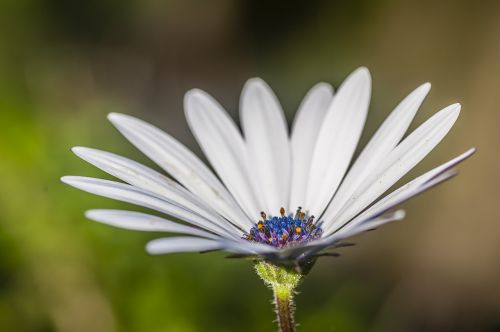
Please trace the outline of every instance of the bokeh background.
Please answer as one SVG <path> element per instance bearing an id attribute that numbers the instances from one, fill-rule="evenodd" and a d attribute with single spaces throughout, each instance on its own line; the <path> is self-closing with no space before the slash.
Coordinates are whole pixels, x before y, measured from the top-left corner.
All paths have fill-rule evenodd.
<path id="1" fill-rule="evenodd" d="M 457 101 L 464 105 L 458 123 L 439 147 L 409 175 L 406 180 L 476 145 L 479 153 L 462 165 L 460 177 L 406 204 L 408 219 L 354 239 L 358 246 L 342 249 L 342 257 L 321 259 L 301 287 L 297 300 L 299 331 L 500 331 L 500 181 L 498 177 L 500 129 L 500 1 L 359 0 L 351 1 L 256 1 L 63 0 L 1 0 L 0 7 L 0 331 L 272 331 L 274 316 L 269 302 L 271 294 L 253 272 L 250 262 L 224 259 L 224 254 L 179 254 L 152 258 L 143 251 L 144 244 L 156 235 L 114 229 L 85 220 L 83 211 L 90 208 L 131 208 L 124 204 L 79 192 L 60 183 L 59 176 L 71 174 L 107 177 L 71 154 L 70 147 L 77 145 L 99 148 L 128 156 L 155 167 L 110 126 L 105 115 L 112 110 L 132 114 L 158 125 L 200 153 L 184 121 L 182 106 L 183 93 L 194 86 L 212 93 L 236 118 L 239 93 L 247 77 L 262 76 L 276 90 L 290 121 L 302 97 L 315 82 L 322 80 L 338 85 L 356 66 L 365 65 L 371 70 L 373 81 L 372 105 L 362 142 L 366 141 L 390 110 L 417 85 L 429 80 L 434 86 L 416 119 L 414 127 L 442 107 Z"/>

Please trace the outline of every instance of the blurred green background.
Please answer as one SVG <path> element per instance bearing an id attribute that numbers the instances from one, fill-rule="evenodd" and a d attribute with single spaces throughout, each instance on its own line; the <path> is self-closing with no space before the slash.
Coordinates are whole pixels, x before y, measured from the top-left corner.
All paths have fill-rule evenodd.
<path id="1" fill-rule="evenodd" d="M 145 243 L 156 236 L 111 228 L 84 220 L 83 211 L 90 208 L 131 208 L 125 204 L 89 195 L 60 184 L 59 177 L 67 174 L 107 177 L 73 156 L 69 149 L 77 144 L 115 152 L 151 165 L 105 119 L 111 110 L 136 115 L 161 127 L 200 153 L 183 118 L 182 95 L 193 86 L 210 92 L 236 117 L 240 89 L 248 77 L 261 76 L 274 88 L 291 120 L 303 95 L 316 81 L 325 80 L 337 86 L 348 73 L 361 64 L 370 68 L 373 79 L 373 97 L 363 143 L 395 105 L 416 86 L 429 80 L 434 86 L 416 119 L 417 125 L 444 106 L 457 101 L 463 104 L 461 117 L 447 138 L 406 180 L 476 145 L 480 151 L 463 166 L 460 177 L 406 204 L 407 220 L 354 239 L 358 246 L 344 249 L 342 257 L 321 259 L 301 287 L 297 300 L 299 331 L 500 331 L 500 219 L 498 174 L 500 133 L 500 1 L 359 0 L 353 1 L 223 1 L 97 0 L 77 1 L 55 0 L 0 0 L 0 331 L 273 331 L 270 292 L 255 275 L 249 262 L 224 259 L 224 254 L 179 254 L 152 258 L 143 251 Z"/>

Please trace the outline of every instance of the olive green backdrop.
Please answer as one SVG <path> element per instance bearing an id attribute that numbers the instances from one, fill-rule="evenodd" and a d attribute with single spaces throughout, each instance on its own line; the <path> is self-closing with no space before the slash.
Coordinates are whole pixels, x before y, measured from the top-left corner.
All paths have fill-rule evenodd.
<path id="1" fill-rule="evenodd" d="M 391 110 L 414 87 L 428 80 L 434 85 L 413 127 L 444 106 L 459 101 L 464 106 L 459 120 L 444 142 L 410 174 L 414 176 L 476 145 L 480 151 L 462 166 L 460 177 L 406 204 L 408 219 L 354 239 L 358 246 L 342 249 L 342 257 L 321 259 L 301 287 L 297 302 L 299 331 L 500 331 L 500 181 L 498 177 L 500 134 L 500 1 L 359 0 L 355 1 L 233 1 L 1 0 L 0 9 L 0 331 L 182 331 L 271 331 L 275 329 L 270 301 L 271 294 L 257 278 L 249 262 L 224 259 L 224 254 L 179 254 L 152 258 L 142 250 L 146 242 L 157 235 L 114 229 L 85 220 L 83 211 L 90 208 L 132 208 L 124 204 L 80 192 L 60 183 L 60 175 L 106 176 L 71 154 L 70 146 L 81 145 L 112 151 L 152 165 L 105 120 L 111 110 L 132 114 L 158 125 L 200 153 L 184 121 L 182 106 L 183 93 L 194 86 L 210 92 L 237 118 L 238 93 L 247 78 L 259 75 L 275 89 L 291 121 L 302 96 L 316 81 L 325 80 L 337 86 L 356 66 L 367 65 L 373 76 L 372 102 L 363 143 Z"/>

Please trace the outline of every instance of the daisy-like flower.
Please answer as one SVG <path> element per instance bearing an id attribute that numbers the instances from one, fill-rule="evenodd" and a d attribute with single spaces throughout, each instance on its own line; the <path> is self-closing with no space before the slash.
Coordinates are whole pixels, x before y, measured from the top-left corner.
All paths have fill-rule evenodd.
<path id="1" fill-rule="evenodd" d="M 334 94 L 332 87 L 324 83 L 317 84 L 306 95 L 299 108 L 290 133 L 282 108 L 268 85 L 258 78 L 250 79 L 243 88 L 240 103 L 241 131 L 217 101 L 201 90 L 195 89 L 185 94 L 184 105 L 188 124 L 215 173 L 184 145 L 154 126 L 131 116 L 113 113 L 108 118 L 127 139 L 166 172 L 170 177 L 129 159 L 104 151 L 79 147 L 72 150 L 80 157 L 124 182 L 119 182 L 85 177 L 65 176 L 62 181 L 81 190 L 155 210 L 176 219 L 172 221 L 155 215 L 121 210 L 90 210 L 85 214 L 89 219 L 127 229 L 183 234 L 153 240 L 145 247 L 150 254 L 181 252 L 227 251 L 234 257 L 248 257 L 256 260 L 258 274 L 275 289 L 279 321 L 293 328 L 293 317 L 279 317 L 279 285 L 296 283 L 288 288 L 290 297 L 297 282 L 318 256 L 327 255 L 347 238 L 404 217 L 404 211 L 393 209 L 410 198 L 456 175 L 453 167 L 471 155 L 474 148 L 420 176 L 380 199 L 383 194 L 427 155 L 447 134 L 459 115 L 460 105 L 454 104 L 444 108 L 403 139 L 404 135 L 430 88 L 428 83 L 421 85 L 401 101 L 379 128 L 351 166 L 351 161 L 361 135 L 369 105 L 371 90 L 370 74 L 366 68 L 359 68 L 349 75 Z"/>

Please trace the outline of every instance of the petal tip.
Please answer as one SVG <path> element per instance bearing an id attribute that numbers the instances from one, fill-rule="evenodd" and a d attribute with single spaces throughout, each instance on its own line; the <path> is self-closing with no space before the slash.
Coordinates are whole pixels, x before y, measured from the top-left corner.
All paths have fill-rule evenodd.
<path id="1" fill-rule="evenodd" d="M 330 84 L 326 82 L 318 82 L 313 88 L 314 90 L 318 91 L 323 91 L 328 93 L 331 95 L 333 94 L 334 90 L 334 89 L 331 84 Z"/>
<path id="2" fill-rule="evenodd" d="M 360 66 L 362 67 L 359 67 L 352 72 L 351 76 L 355 77 L 359 77 L 361 79 L 367 80 L 371 80 L 371 76 L 370 72 L 368 68 L 364 66 Z"/>
<path id="3" fill-rule="evenodd" d="M 108 120 L 112 122 L 117 120 L 121 118 L 123 115 L 120 113 L 112 112 L 107 115 Z"/>
<path id="4" fill-rule="evenodd" d="M 116 126 L 121 122 L 134 119 L 133 117 L 122 113 L 112 112 L 107 115 L 108 120 L 114 125 Z"/>
<path id="5" fill-rule="evenodd" d="M 359 67 L 354 71 L 357 72 L 362 72 L 369 75 L 369 69 L 365 66 L 361 66 Z"/>
<path id="6" fill-rule="evenodd" d="M 269 90 L 270 88 L 266 82 L 262 79 L 258 77 L 254 77 L 249 79 L 248 79 L 244 85 L 243 90 L 244 91 L 257 91 L 263 89 L 265 90 Z"/>
<path id="7" fill-rule="evenodd" d="M 198 97 L 206 94 L 204 91 L 198 88 L 194 88 L 189 90 L 185 93 L 184 98 L 185 101 L 189 99 Z"/>
<path id="8" fill-rule="evenodd" d="M 145 245 L 145 249 L 148 254 L 153 255 L 157 255 L 161 254 L 161 251 L 158 245 L 159 244 L 159 240 L 152 240 Z"/>
<path id="9" fill-rule="evenodd" d="M 246 83 L 248 84 L 263 83 L 264 83 L 264 80 L 262 78 L 258 77 L 252 77 L 248 79 Z"/>
<path id="10" fill-rule="evenodd" d="M 95 221 L 96 221 L 97 215 L 99 210 L 95 210 L 96 209 L 92 210 L 88 210 L 84 212 L 84 216 L 88 219 Z"/>
<path id="11" fill-rule="evenodd" d="M 73 182 L 75 177 L 73 176 L 62 176 L 60 179 L 60 181 L 66 184 L 71 185 L 72 185 Z"/>
<path id="12" fill-rule="evenodd" d="M 204 105 L 212 100 L 212 98 L 209 94 L 202 90 L 197 88 L 195 88 L 190 90 L 185 93 L 183 101 L 184 105 L 184 109 L 186 113 L 187 113 L 195 110 L 199 108 L 193 106 L 200 105 Z"/>
<path id="13" fill-rule="evenodd" d="M 452 105 L 452 111 L 451 111 L 455 120 L 457 119 L 460 113 L 461 109 L 461 107 L 462 107 L 460 103 L 457 103 Z"/>
<path id="14" fill-rule="evenodd" d="M 394 220 L 402 220 L 406 217 L 406 213 L 405 210 L 399 210 L 394 213 Z"/>
<path id="15" fill-rule="evenodd" d="M 419 88 L 420 91 L 422 91 L 422 93 L 426 94 L 430 91 L 431 87 L 431 83 L 430 82 L 426 82 L 422 84 Z"/>
<path id="16" fill-rule="evenodd" d="M 85 147 L 79 146 L 74 146 L 76 147 L 72 147 L 71 150 L 75 155 L 80 156 L 86 152 L 90 150 L 90 149 Z"/>
<path id="17" fill-rule="evenodd" d="M 461 109 L 461 104 L 459 103 L 456 103 L 449 105 L 442 109 L 437 113 L 435 115 L 439 117 L 445 118 L 452 121 L 453 123 L 457 119 L 460 113 Z"/>
<path id="18" fill-rule="evenodd" d="M 341 90 L 345 89 L 349 90 L 353 88 L 362 91 L 370 92 L 371 88 L 371 76 L 369 70 L 365 67 L 359 67 L 349 74 L 338 89 L 339 94 Z"/>

